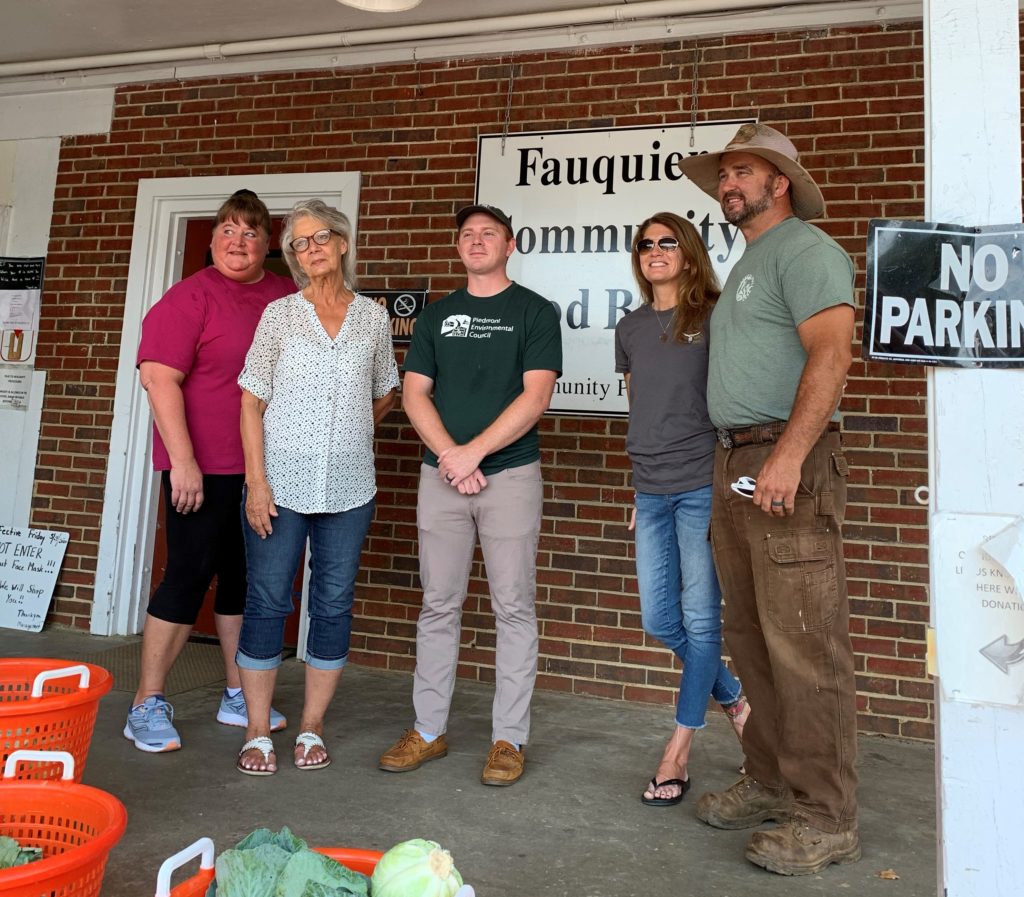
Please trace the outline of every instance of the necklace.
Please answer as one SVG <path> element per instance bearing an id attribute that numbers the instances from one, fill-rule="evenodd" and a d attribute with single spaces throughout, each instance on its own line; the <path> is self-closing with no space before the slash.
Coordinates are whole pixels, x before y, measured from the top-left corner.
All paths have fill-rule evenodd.
<path id="1" fill-rule="evenodd" d="M 661 332 L 659 339 L 663 343 L 669 341 L 669 328 L 663 324 L 661 316 L 661 311 L 668 311 L 669 309 L 660 310 L 658 309 L 653 309 Z M 682 337 L 683 341 L 688 344 L 698 341 L 702 338 L 702 330 L 692 332 L 683 332 Z M 669 319 L 670 325 L 674 317 L 675 308 L 671 309 L 672 315 Z"/>
<path id="2" fill-rule="evenodd" d="M 669 331 L 662 322 L 661 315 L 661 310 L 655 308 L 654 311 L 657 322 L 661 331 L 660 341 L 664 343 L 668 341 Z M 674 313 L 675 309 L 673 307 L 669 320 L 670 324 L 674 317 Z"/>

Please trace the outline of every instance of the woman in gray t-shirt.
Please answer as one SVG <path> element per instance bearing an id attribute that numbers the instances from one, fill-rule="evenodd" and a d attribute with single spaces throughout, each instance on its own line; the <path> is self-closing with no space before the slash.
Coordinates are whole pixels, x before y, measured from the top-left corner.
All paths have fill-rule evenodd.
<path id="1" fill-rule="evenodd" d="M 694 733 L 705 725 L 705 711 L 709 694 L 722 705 L 740 736 L 749 710 L 740 685 L 721 660 L 721 594 L 708 541 L 715 435 L 707 411 L 708 334 L 706 324 L 719 290 L 707 251 L 695 227 L 677 215 L 665 211 L 649 217 L 638 229 L 632 248 L 632 268 L 644 303 L 618 322 L 615 334 L 616 371 L 626 376 L 630 409 L 627 449 L 633 468 L 637 575 L 644 630 L 671 649 L 683 664 L 676 710 L 676 726 L 655 774 L 640 799 L 649 806 L 667 806 L 679 803 L 690 786 L 688 759 Z"/>

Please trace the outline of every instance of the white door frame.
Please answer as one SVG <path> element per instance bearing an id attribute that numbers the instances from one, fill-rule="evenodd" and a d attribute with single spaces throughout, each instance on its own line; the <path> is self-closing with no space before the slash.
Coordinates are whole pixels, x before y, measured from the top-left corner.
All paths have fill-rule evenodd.
<path id="1" fill-rule="evenodd" d="M 121 635 L 141 632 L 150 589 L 159 479 L 154 473 L 150 459 L 151 417 L 146 397 L 138 382 L 135 365 L 143 318 L 148 310 L 180 276 L 186 223 L 190 219 L 207 217 L 212 221 L 223 200 L 243 186 L 255 190 L 275 217 L 285 214 L 296 202 L 315 196 L 344 212 L 356 228 L 360 180 L 359 172 L 325 172 L 321 173 L 143 179 L 139 183 L 123 322 L 91 622 L 92 634 Z"/>

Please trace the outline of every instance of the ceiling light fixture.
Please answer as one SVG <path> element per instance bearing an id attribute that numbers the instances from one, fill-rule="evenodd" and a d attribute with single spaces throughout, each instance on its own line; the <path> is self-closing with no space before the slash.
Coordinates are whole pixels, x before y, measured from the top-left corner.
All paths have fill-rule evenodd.
<path id="1" fill-rule="evenodd" d="M 337 0 L 343 4 L 356 8 L 373 12 L 390 13 L 407 11 L 419 5 L 422 0 Z"/>

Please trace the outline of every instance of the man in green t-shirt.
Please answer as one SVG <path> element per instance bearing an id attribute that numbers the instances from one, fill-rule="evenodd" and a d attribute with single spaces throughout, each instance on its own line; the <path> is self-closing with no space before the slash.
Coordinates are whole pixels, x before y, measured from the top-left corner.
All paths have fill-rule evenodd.
<path id="1" fill-rule="evenodd" d="M 467 273 L 467 286 L 428 306 L 419 317 L 404 367 L 403 407 L 426 447 L 418 491 L 417 518 L 423 603 L 418 620 L 414 693 L 415 725 L 380 757 L 379 768 L 392 772 L 406 772 L 447 754 L 446 730 L 458 659 L 462 611 L 477 537 L 483 553 L 496 623 L 495 690 L 492 712 L 492 744 L 480 779 L 487 785 L 511 785 L 522 776 L 530 723 L 530 705 L 537 669 L 536 559 L 542 504 L 537 422 L 549 405 L 562 362 L 560 324 L 551 302 L 508 279 L 505 266 L 516 246 L 509 217 L 497 207 L 474 204 L 457 213 L 457 250 Z"/>
<path id="2" fill-rule="evenodd" d="M 746 775 L 725 792 L 705 794 L 697 804 L 697 817 L 718 828 L 741 829 L 776 819 L 778 828 L 753 834 L 745 852 L 749 861 L 780 874 L 810 874 L 860 858 L 856 793 L 856 693 L 841 531 L 845 511 L 847 464 L 840 444 L 838 406 L 851 358 L 854 323 L 853 264 L 838 244 L 807 221 L 825 213 L 822 193 L 798 160 L 796 148 L 783 134 L 765 125 L 745 124 L 721 153 L 695 156 L 679 163 L 684 174 L 720 202 L 725 218 L 743 233 L 747 249 L 730 273 L 710 321 L 708 408 L 718 433 L 713 488 L 712 541 L 725 603 L 724 635 L 753 708 L 743 734 Z M 757 484 L 744 495 L 743 484 L 752 478 Z"/>

